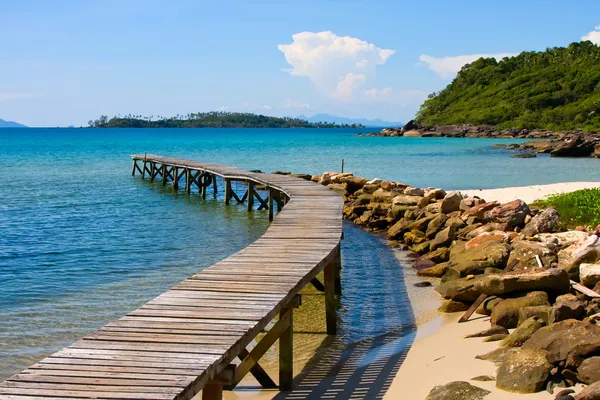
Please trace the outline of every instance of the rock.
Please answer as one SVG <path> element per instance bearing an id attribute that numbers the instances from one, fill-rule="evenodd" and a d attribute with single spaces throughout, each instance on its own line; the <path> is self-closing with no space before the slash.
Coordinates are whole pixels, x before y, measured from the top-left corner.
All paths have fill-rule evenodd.
<path id="1" fill-rule="evenodd" d="M 564 141 L 554 148 L 550 153 L 551 157 L 589 157 L 594 150 L 594 142 L 590 141 L 586 141 L 579 136 Z"/>
<path id="2" fill-rule="evenodd" d="M 552 308 L 546 305 L 540 306 L 534 306 L 524 307 L 519 310 L 519 314 L 518 325 L 520 326 L 523 322 L 532 317 L 536 317 L 545 323 L 543 324 L 549 324 L 552 319 Z"/>
<path id="3" fill-rule="evenodd" d="M 535 216 L 527 223 L 525 227 L 521 233 L 525 236 L 534 236 L 540 233 L 552 232 L 556 225 L 559 215 L 557 211 L 553 208 L 549 208 L 544 210 L 540 213 Z"/>
<path id="4" fill-rule="evenodd" d="M 296 174 L 289 174 L 292 176 L 300 178 L 305 180 L 310 181 L 312 180 L 312 175 L 309 174 L 305 174 L 300 173 Z"/>
<path id="5" fill-rule="evenodd" d="M 391 198 L 392 205 L 396 205 L 411 206 L 416 206 L 422 198 L 422 197 L 418 196 L 404 195 L 397 195 Z M 374 195 L 377 193 L 375 191 Z"/>
<path id="6" fill-rule="evenodd" d="M 530 292 L 526 295 L 521 297 L 505 299 L 501 301 L 493 308 L 491 316 L 491 322 L 509 329 L 517 327 L 519 314 L 520 309 L 524 307 L 545 305 L 549 307 L 548 296 L 545 292 Z M 472 290 L 478 293 L 474 287 Z"/>
<path id="7" fill-rule="evenodd" d="M 412 230 L 419 230 L 425 232 L 431 220 L 432 220 L 437 216 L 432 214 L 432 215 L 427 216 L 418 219 L 409 225 L 409 229 Z"/>
<path id="8" fill-rule="evenodd" d="M 507 230 L 511 230 L 524 222 L 526 216 L 530 214 L 530 210 L 526 203 L 521 200 L 516 200 L 495 208 L 485 213 L 485 218 L 486 218 L 494 222 L 505 224 Z"/>
<path id="9" fill-rule="evenodd" d="M 428 395 L 425 400 L 463 400 L 467 399 L 472 400 L 480 400 L 492 392 L 472 385 L 467 382 L 461 381 L 455 381 L 442 386 L 435 386 Z"/>
<path id="10" fill-rule="evenodd" d="M 440 307 L 438 309 L 439 312 L 447 313 L 462 312 L 466 311 L 469 307 L 469 304 L 462 302 L 449 299 L 449 300 L 444 301 Z"/>
<path id="11" fill-rule="evenodd" d="M 451 248 L 448 270 L 449 278 L 454 277 L 463 277 L 472 274 L 480 274 L 484 272 L 486 268 L 499 268 L 504 269 L 510 252 L 510 245 L 503 242 L 493 242 L 489 241 L 471 249 L 465 249 L 465 242 L 459 242 Z"/>
<path id="12" fill-rule="evenodd" d="M 552 367 L 547 358 L 548 353 L 542 350 L 534 349 L 521 349 L 520 351 L 510 354 L 500 366 L 498 370 L 496 381 L 496 387 L 507 391 L 519 393 L 534 393 L 543 389 Z"/>
<path id="13" fill-rule="evenodd" d="M 515 348 L 499 348 L 494 350 L 487 353 L 480 355 L 478 355 L 474 358 L 478 359 L 492 362 L 496 364 L 503 363 L 506 359 L 519 350 Z"/>
<path id="14" fill-rule="evenodd" d="M 476 283 L 482 278 L 480 277 L 476 277 L 473 279 L 462 278 L 444 282 L 437 288 L 438 292 L 446 299 L 451 299 L 464 302 L 474 302 L 478 297 L 480 293 L 475 288 Z"/>
<path id="15" fill-rule="evenodd" d="M 492 275 L 486 276 L 478 282 L 476 289 L 481 293 L 489 295 L 503 295 L 509 293 L 539 290 L 553 292 L 558 294 L 567 293 L 570 288 L 570 283 L 568 275 L 564 270 L 558 269 L 539 270 L 527 271 L 514 271 L 499 275 Z"/>
<path id="16" fill-rule="evenodd" d="M 537 157 L 535 153 L 520 153 L 518 154 L 512 155 L 512 158 L 520 158 L 524 159 L 529 158 L 533 158 Z"/>
<path id="17" fill-rule="evenodd" d="M 404 189 L 403 194 L 411 196 L 420 196 L 420 197 L 424 196 L 424 190 L 420 188 L 410 187 L 408 187 Z"/>
<path id="18" fill-rule="evenodd" d="M 378 188 L 379 190 L 379 184 L 370 184 L 368 183 L 364 185 L 362 189 L 361 189 L 363 193 L 369 194 L 373 194 Z"/>
<path id="19" fill-rule="evenodd" d="M 423 258 L 428 259 L 436 263 L 442 263 L 448 261 L 450 252 L 448 248 L 442 247 L 441 247 L 423 256 Z"/>
<path id="20" fill-rule="evenodd" d="M 421 137 L 421 132 L 420 132 L 417 130 L 409 130 L 405 132 L 404 131 L 403 136 L 408 137 Z"/>
<path id="21" fill-rule="evenodd" d="M 510 335 L 506 334 L 495 334 L 493 335 L 492 335 L 483 340 L 483 342 L 491 342 L 504 340 L 504 339 Z"/>
<path id="22" fill-rule="evenodd" d="M 566 231 L 568 232 L 553 233 L 539 234 L 535 236 L 543 242 L 546 242 L 550 240 L 557 240 L 559 245 L 562 247 L 566 247 L 575 244 L 581 245 L 589 236 L 586 232 L 576 231 Z"/>
<path id="23" fill-rule="evenodd" d="M 591 357 L 584 360 L 577 370 L 578 375 L 578 379 L 582 382 L 589 385 L 595 382 L 600 381 L 600 356 L 594 356 L 596 357 Z"/>
<path id="24" fill-rule="evenodd" d="M 571 294 L 566 294 L 557 297 L 555 303 L 552 307 L 551 322 L 556 322 L 563 321 L 569 319 L 578 319 L 584 316 L 585 310 L 585 306 L 583 302 L 576 296 Z"/>
<path id="25" fill-rule="evenodd" d="M 372 194 L 364 193 L 365 194 L 361 194 L 354 202 L 354 205 L 358 206 L 363 205 L 367 205 L 371 202 L 373 198 Z"/>
<path id="26" fill-rule="evenodd" d="M 380 187 L 384 190 L 388 191 L 396 189 L 398 191 L 403 191 L 409 185 L 402 184 L 404 183 L 389 181 L 383 181 L 380 183 Z"/>
<path id="27" fill-rule="evenodd" d="M 391 203 L 395 195 L 393 192 L 379 188 L 372 194 L 373 198 L 372 199 L 373 202 L 384 203 Z"/>
<path id="28" fill-rule="evenodd" d="M 436 188 L 426 188 L 424 194 L 425 197 L 428 197 L 432 199 L 443 199 L 446 195 L 446 193 L 444 189 Z"/>
<path id="29" fill-rule="evenodd" d="M 440 213 L 431 220 L 428 225 L 426 233 L 426 237 L 431 238 L 435 237 L 435 236 L 440 229 L 444 226 L 448 219 L 448 216 Z"/>
<path id="30" fill-rule="evenodd" d="M 579 394 L 575 396 L 575 400 L 600 400 L 600 381 L 598 381 L 584 388 Z"/>
<path id="31" fill-rule="evenodd" d="M 534 334 L 534 333 L 545 325 L 543 321 L 538 318 L 534 316 L 526 320 L 522 323 L 500 343 L 500 347 L 519 347 Z"/>
<path id="32" fill-rule="evenodd" d="M 478 376 L 471 378 L 471 380 L 478 381 L 486 382 L 487 381 L 495 381 L 495 377 L 490 375 L 482 375 Z"/>
<path id="33" fill-rule="evenodd" d="M 478 246 L 484 244 L 488 242 L 496 242 L 500 241 L 508 243 L 510 241 L 510 237 L 508 233 L 501 231 L 494 230 L 496 231 L 486 232 L 482 233 L 471 239 L 465 244 L 465 249 L 469 250 Z"/>
<path id="34" fill-rule="evenodd" d="M 359 190 L 363 188 L 367 181 L 367 179 L 358 177 L 351 176 L 346 178 L 342 180 L 342 183 L 346 190 L 350 193 L 354 193 Z"/>
<path id="35" fill-rule="evenodd" d="M 463 198 L 460 203 L 459 208 L 461 211 L 465 211 L 478 205 L 485 203 L 486 202 L 482 199 L 478 197 L 466 197 L 468 198 Z"/>
<path id="36" fill-rule="evenodd" d="M 341 196 L 346 196 L 349 194 L 342 184 L 332 183 L 330 184 L 328 184 L 327 187 Z"/>
<path id="37" fill-rule="evenodd" d="M 461 202 L 464 199 L 460 192 L 453 191 L 447 194 L 442 201 L 441 208 L 441 213 L 448 214 L 455 211 L 459 211 Z"/>
<path id="38" fill-rule="evenodd" d="M 465 338 L 472 338 L 485 337 L 497 334 L 504 334 L 508 335 L 509 331 L 505 328 L 501 326 L 497 325 L 492 325 L 489 329 L 472 334 L 465 336 Z"/>
<path id="39" fill-rule="evenodd" d="M 367 183 L 365 184 L 372 185 L 379 185 L 382 181 L 382 180 L 378 178 L 374 178 L 374 179 L 367 181 Z"/>
<path id="40" fill-rule="evenodd" d="M 431 242 L 431 250 L 435 250 L 439 247 L 444 247 L 450 245 L 457 236 L 457 232 L 465 225 L 460 219 L 456 218 L 448 218 L 445 223 L 445 229 L 443 229 L 436 234 L 434 238 Z"/>
<path id="41" fill-rule="evenodd" d="M 482 203 L 466 210 L 462 215 L 462 219 L 465 220 L 471 216 L 475 217 L 484 218 L 486 212 L 490 211 L 495 208 L 500 206 L 499 202 L 495 201 L 492 202 Z"/>
<path id="42" fill-rule="evenodd" d="M 496 305 L 501 301 L 504 299 L 493 296 L 488 296 L 480 306 L 475 310 L 478 315 L 482 315 L 491 316 L 492 311 L 495 306 Z"/>
<path id="43" fill-rule="evenodd" d="M 427 241 L 424 232 L 417 230 L 412 230 L 411 232 L 405 233 L 403 239 L 406 244 L 410 246 L 411 245 L 422 243 Z"/>
<path id="44" fill-rule="evenodd" d="M 409 120 L 402 128 L 402 131 L 407 131 L 412 130 L 419 129 L 419 125 L 413 120 Z"/>
<path id="45" fill-rule="evenodd" d="M 535 256 L 539 256 L 545 268 L 549 268 L 553 264 L 557 263 L 558 259 L 557 254 L 553 251 L 545 244 L 540 242 L 524 240 L 514 240 L 511 244 L 513 249 L 508 260 L 509 265 L 516 261 L 518 263 L 512 268 L 515 270 L 523 270 L 537 268 L 538 266 Z"/>
<path id="46" fill-rule="evenodd" d="M 579 270 L 580 282 L 584 285 L 590 287 L 594 287 L 600 280 L 600 264 L 583 263 L 579 265 Z"/>
<path id="47" fill-rule="evenodd" d="M 547 350 L 549 353 L 548 361 L 554 364 L 577 356 L 585 356 L 596 353 L 600 351 L 600 326 L 584 321 L 579 321 L 572 319 L 551 324 L 542 328 L 535 333 L 523 344 L 523 348 Z"/>
<path id="48" fill-rule="evenodd" d="M 559 268 L 565 269 L 569 275 L 573 280 L 579 280 L 579 265 L 582 263 L 595 263 L 600 261 L 600 240 L 596 234 L 588 236 L 581 242 L 574 243 L 567 248 L 560 251 L 558 257 Z"/>
<path id="49" fill-rule="evenodd" d="M 441 263 L 426 269 L 419 270 L 417 271 L 417 275 L 423 277 L 434 277 L 439 278 L 443 276 L 446 272 L 447 270 L 447 263 Z"/>
<path id="50" fill-rule="evenodd" d="M 487 224 L 485 225 L 481 225 L 475 229 L 471 229 L 465 236 L 466 240 L 470 240 L 482 234 L 482 233 L 491 232 L 497 230 L 495 224 Z M 468 221 L 469 220 L 474 217 L 469 217 Z"/>
<path id="51" fill-rule="evenodd" d="M 432 286 L 431 282 L 427 281 L 422 281 L 414 284 L 413 286 L 418 287 L 428 287 Z"/>
<path id="52" fill-rule="evenodd" d="M 428 241 L 426 242 L 420 243 L 412 246 L 411 249 L 413 251 L 420 254 L 423 254 L 428 252 L 430 247 L 430 242 Z"/>
<path id="53" fill-rule="evenodd" d="M 391 227 L 388 229 L 387 234 L 388 239 L 399 240 L 397 239 L 402 239 L 403 235 L 409 231 L 409 227 L 411 223 L 411 221 L 407 219 L 403 218 L 398 221 Z"/>
<path id="54" fill-rule="evenodd" d="M 340 173 L 334 172 L 324 172 L 321 176 L 318 183 L 323 185 L 327 185 L 331 183 L 332 183 L 332 177 L 333 177 L 339 174 Z"/>
<path id="55" fill-rule="evenodd" d="M 401 218 L 405 216 L 407 211 L 411 211 L 417 209 L 417 207 L 416 206 L 396 205 L 392 205 L 391 210 L 390 208 L 391 213 L 394 218 Z"/>

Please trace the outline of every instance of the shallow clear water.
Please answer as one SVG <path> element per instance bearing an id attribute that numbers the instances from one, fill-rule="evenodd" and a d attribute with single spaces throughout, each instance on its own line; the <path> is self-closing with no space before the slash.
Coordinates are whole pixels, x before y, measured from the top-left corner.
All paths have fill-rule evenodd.
<path id="1" fill-rule="evenodd" d="M 0 137 L 0 379 L 23 368 L 34 360 L 72 342 L 84 334 L 138 306 L 188 276 L 242 248 L 262 234 L 268 225 L 265 212 L 247 213 L 243 207 L 224 207 L 221 199 L 203 201 L 198 196 L 174 195 L 170 189 L 132 178 L 130 154 L 143 152 L 235 165 L 246 169 L 285 170 L 317 174 L 327 170 L 339 170 L 341 159 L 345 159 L 346 169 L 358 175 L 403 181 L 416 186 L 441 186 L 447 188 L 484 188 L 582 180 L 600 180 L 600 160 L 538 158 L 513 160 L 508 152 L 489 147 L 504 140 L 356 137 L 355 132 L 370 130 L 195 129 L 94 130 L 82 129 L 1 129 Z M 351 340 L 395 328 L 394 313 L 362 309 L 359 317 L 349 313 L 345 330 Z M 369 272 L 367 264 L 363 279 L 385 288 L 389 277 Z M 361 257 L 360 250 L 346 250 L 345 258 Z M 348 293 L 356 289 L 360 299 L 361 291 L 350 283 L 347 287 Z M 383 304 L 383 310 L 392 310 L 396 306 Z M 353 327 L 366 326 L 359 332 L 351 332 Z"/>

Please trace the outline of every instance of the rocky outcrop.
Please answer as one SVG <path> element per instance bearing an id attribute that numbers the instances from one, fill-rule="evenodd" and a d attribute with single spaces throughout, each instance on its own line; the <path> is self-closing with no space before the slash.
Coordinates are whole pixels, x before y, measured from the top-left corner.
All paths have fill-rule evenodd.
<path id="1" fill-rule="evenodd" d="M 499 275 L 487 275 L 477 282 L 475 289 L 481 293 L 489 295 L 504 295 L 510 293 L 532 291 L 540 290 L 560 294 L 569 292 L 570 287 L 570 283 L 568 275 L 564 270 L 558 269 L 551 269 L 547 270 L 519 271 L 506 273 Z"/>
<path id="2" fill-rule="evenodd" d="M 548 208 L 536 215 L 526 224 L 525 228 L 521 232 L 524 236 L 528 237 L 532 237 L 540 233 L 552 232 L 554 229 L 559 216 L 558 212 L 552 208 Z"/>
<path id="3" fill-rule="evenodd" d="M 505 299 L 499 302 L 492 310 L 491 319 L 492 324 L 500 325 L 508 329 L 517 327 L 519 319 L 519 312 L 521 308 L 533 306 L 550 306 L 548 299 L 548 295 L 544 292 L 537 291 L 539 292 L 531 292 L 524 296 L 516 298 Z"/>

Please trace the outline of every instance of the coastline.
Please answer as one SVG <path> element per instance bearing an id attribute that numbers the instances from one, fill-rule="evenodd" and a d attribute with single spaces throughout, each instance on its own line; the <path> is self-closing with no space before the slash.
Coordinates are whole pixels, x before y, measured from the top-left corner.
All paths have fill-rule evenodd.
<path id="1" fill-rule="evenodd" d="M 487 201 L 497 201 L 501 203 L 505 203 L 519 199 L 531 204 L 536 200 L 541 199 L 549 195 L 566 193 L 584 189 L 600 187 L 600 182 L 565 182 L 542 185 L 534 185 L 493 189 L 465 190 L 457 190 L 467 196 L 476 196 L 484 199 Z"/>

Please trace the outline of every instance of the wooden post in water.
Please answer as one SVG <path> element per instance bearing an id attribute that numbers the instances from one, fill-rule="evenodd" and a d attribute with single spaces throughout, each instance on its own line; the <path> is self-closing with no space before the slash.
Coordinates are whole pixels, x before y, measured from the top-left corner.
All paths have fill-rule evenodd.
<path id="1" fill-rule="evenodd" d="M 187 167 L 185 171 L 186 181 L 186 193 L 188 193 L 189 195 L 191 188 L 191 170 L 188 168 Z"/>
<path id="2" fill-rule="evenodd" d="M 167 168 L 166 164 L 162 164 L 161 172 L 162 178 L 162 185 L 165 186 L 167 182 Z"/>
<path id="3" fill-rule="evenodd" d="M 342 159 L 341 162 L 341 173 L 344 173 L 344 159 Z"/>
<path id="4" fill-rule="evenodd" d="M 280 390 L 288 391 L 292 389 L 293 383 L 293 308 L 284 308 L 280 313 L 280 319 L 289 318 L 289 324 L 285 330 L 284 330 L 279 338 L 279 386 Z"/>
<path id="5" fill-rule="evenodd" d="M 248 189 L 247 204 L 248 210 L 250 213 L 253 209 L 254 201 L 254 182 L 250 181 L 247 182 Z"/>
<path id="6" fill-rule="evenodd" d="M 150 182 L 154 182 L 155 176 L 155 171 L 156 167 L 155 162 L 151 162 L 151 173 Z"/>
<path id="7" fill-rule="evenodd" d="M 141 178 L 144 179 L 145 179 L 145 175 L 147 167 L 147 162 L 145 159 L 143 162 L 143 167 L 142 174 Z"/>
<path id="8" fill-rule="evenodd" d="M 206 171 L 203 171 L 199 178 L 201 186 L 201 194 L 203 199 L 207 199 L 206 198 L 207 187 L 205 185 L 204 179 L 206 175 Z"/>
<path id="9" fill-rule="evenodd" d="M 268 203 L 269 217 L 269 221 L 273 221 L 274 217 L 274 201 L 273 197 L 274 193 L 274 189 L 270 188 L 268 188 Z"/>
<path id="10" fill-rule="evenodd" d="M 172 181 L 173 188 L 176 192 L 178 190 L 179 172 L 178 167 L 173 166 L 175 167 L 172 168 L 173 174 L 173 183 Z"/>
<path id="11" fill-rule="evenodd" d="M 217 179 L 217 175 L 213 174 L 212 176 L 213 194 L 215 199 L 217 198 L 218 192 Z"/>
<path id="12" fill-rule="evenodd" d="M 339 249 L 338 248 L 336 257 L 324 268 L 325 303 L 326 311 L 326 317 L 327 335 L 336 335 L 337 331 L 337 293 L 338 289 L 341 293 L 341 284 L 339 290 L 337 286 L 340 283 L 336 283 L 337 278 L 336 277 L 337 273 L 336 270 L 340 268 L 341 260 Z"/>
<path id="13" fill-rule="evenodd" d="M 232 192 L 231 181 L 230 179 L 224 178 L 225 182 L 225 205 L 229 205 L 232 196 L 231 193 Z"/>
<path id="14" fill-rule="evenodd" d="M 135 170 L 137 166 L 137 160 L 134 159 L 133 162 L 132 176 L 135 176 Z"/>

